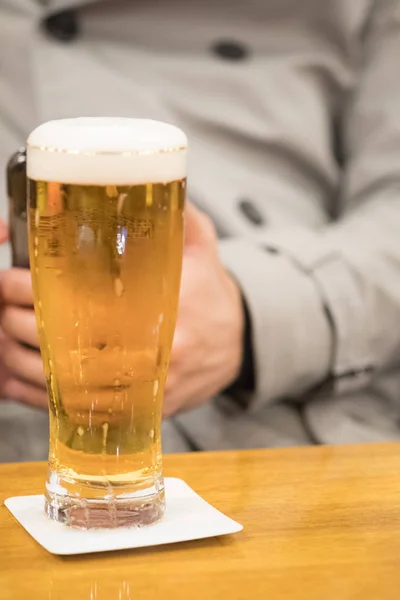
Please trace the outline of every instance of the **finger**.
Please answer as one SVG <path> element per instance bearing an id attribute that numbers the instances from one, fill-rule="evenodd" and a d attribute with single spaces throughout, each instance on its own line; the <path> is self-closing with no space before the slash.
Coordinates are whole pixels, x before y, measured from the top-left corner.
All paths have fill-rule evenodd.
<path id="1" fill-rule="evenodd" d="M 170 362 L 170 371 L 173 364 L 187 362 L 188 352 L 193 351 L 191 347 L 191 341 L 186 329 L 180 326 L 179 319 L 178 320 L 174 334 L 172 347 L 171 351 Z"/>
<path id="2" fill-rule="evenodd" d="M 43 408 L 47 408 L 48 404 L 47 394 L 45 390 L 41 387 L 34 386 L 14 378 L 11 378 L 6 381 L 1 390 L 1 394 L 3 398 L 11 399 L 31 405 Z"/>
<path id="3" fill-rule="evenodd" d="M 198 245 L 207 247 L 208 246 L 216 244 L 216 233 L 215 228 L 210 218 L 194 206 L 192 203 L 188 202 L 186 206 L 185 223 L 185 245 Z"/>
<path id="4" fill-rule="evenodd" d="M 0 324 L 3 330 L 8 336 L 33 347 L 39 347 L 38 333 L 35 315 L 33 311 L 25 308 L 20 308 L 12 305 L 8 305 L 0 312 Z"/>
<path id="5" fill-rule="evenodd" d="M 170 383 L 173 384 L 166 387 L 162 410 L 163 418 L 167 418 L 179 412 L 186 410 L 186 402 L 189 396 L 193 405 L 191 404 L 190 408 L 194 408 L 196 406 L 195 399 L 192 394 L 192 384 L 187 380 L 179 380 L 179 386 L 173 385 L 174 381 Z"/>
<path id="6" fill-rule="evenodd" d="M 13 268 L 3 272 L 0 281 L 0 285 L 2 300 L 4 303 L 15 304 L 19 306 L 33 306 L 32 288 L 30 272 L 29 269 Z"/>
<path id="7" fill-rule="evenodd" d="M 25 348 L 12 340 L 7 339 L 2 342 L 1 353 L 1 357 L 4 364 L 13 375 L 27 383 L 37 385 L 43 388 L 45 387 L 45 380 L 42 360 L 39 352 Z"/>
<path id="8" fill-rule="evenodd" d="M 8 226 L 6 222 L 2 219 L 0 219 L 0 244 L 1 244 L 5 243 L 8 239 Z"/>

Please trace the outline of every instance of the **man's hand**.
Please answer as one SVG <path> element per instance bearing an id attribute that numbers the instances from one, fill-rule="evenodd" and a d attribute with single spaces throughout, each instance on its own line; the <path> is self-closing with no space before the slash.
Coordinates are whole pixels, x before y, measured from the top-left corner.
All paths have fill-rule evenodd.
<path id="1" fill-rule="evenodd" d="M 29 270 L 13 268 L 2 272 L 0 276 L 0 399 L 11 399 L 37 406 L 47 407 L 47 398 L 43 368 L 41 359 L 38 349 L 38 336 L 33 306 L 31 279 Z M 0 221 L 0 243 L 6 241 L 7 233 L 5 224 Z"/>
<path id="2" fill-rule="evenodd" d="M 225 270 L 218 257 L 217 239 L 211 220 L 190 205 L 187 211 L 186 234 L 180 302 L 178 319 L 171 357 L 171 363 L 166 388 L 164 407 L 165 416 L 200 405 L 233 381 L 239 372 L 242 359 L 243 314 L 240 292 L 236 283 Z M 22 269 L 11 269 L 0 274 L 0 398 L 10 398 L 34 405 L 47 407 L 47 399 L 42 362 L 39 354 L 35 349 L 39 345 L 33 306 L 30 271 Z M 0 222 L 0 244 L 2 231 Z"/>
<path id="3" fill-rule="evenodd" d="M 190 409 L 202 404 L 231 383 L 238 375 L 242 360 L 242 340 L 244 320 L 240 291 L 236 283 L 225 270 L 219 259 L 216 233 L 213 225 L 209 218 L 189 204 L 186 219 L 186 232 L 180 300 L 178 318 L 171 356 L 171 362 L 166 387 L 164 406 L 164 416 L 168 416 L 178 411 Z"/>

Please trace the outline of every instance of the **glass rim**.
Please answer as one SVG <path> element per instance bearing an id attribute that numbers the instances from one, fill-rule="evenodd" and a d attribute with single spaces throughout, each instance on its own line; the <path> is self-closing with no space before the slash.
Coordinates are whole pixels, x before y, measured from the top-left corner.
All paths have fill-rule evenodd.
<path id="1" fill-rule="evenodd" d="M 65 148 L 61 148 L 52 146 L 42 146 L 32 145 L 27 142 L 26 147 L 27 150 L 37 150 L 42 152 L 89 156 L 113 156 L 126 157 L 141 156 L 181 152 L 187 150 L 187 146 L 180 146 L 145 150 L 109 151 L 89 150 L 91 149 L 83 150 Z"/>

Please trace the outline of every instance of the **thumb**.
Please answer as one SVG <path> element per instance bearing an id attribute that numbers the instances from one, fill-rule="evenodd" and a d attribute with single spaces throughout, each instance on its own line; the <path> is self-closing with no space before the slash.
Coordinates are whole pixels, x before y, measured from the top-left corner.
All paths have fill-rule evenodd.
<path id="1" fill-rule="evenodd" d="M 1 244 L 5 243 L 8 239 L 8 226 L 6 222 L 2 219 L 0 219 L 0 244 Z"/>
<path id="2" fill-rule="evenodd" d="M 210 218 L 204 213 L 195 207 L 192 203 L 188 202 L 186 206 L 185 223 L 185 246 L 195 245 L 204 247 L 215 246 L 217 238 L 215 228 Z"/>

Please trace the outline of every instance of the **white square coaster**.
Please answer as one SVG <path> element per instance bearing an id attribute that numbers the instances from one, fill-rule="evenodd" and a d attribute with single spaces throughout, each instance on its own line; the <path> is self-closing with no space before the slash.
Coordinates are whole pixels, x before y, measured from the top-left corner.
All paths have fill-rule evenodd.
<path id="1" fill-rule="evenodd" d="M 210 505 L 197 494 L 182 480 L 175 478 L 165 478 L 166 512 L 162 520 L 155 524 L 144 528 L 126 528 L 95 530 L 81 530 L 69 528 L 62 524 L 51 520 L 44 514 L 44 495 L 14 497 L 6 500 L 5 505 L 31 536 L 49 552 L 60 555 L 68 555 L 136 548 L 166 544 L 237 533 L 243 529 L 242 525 L 229 518 Z"/>

